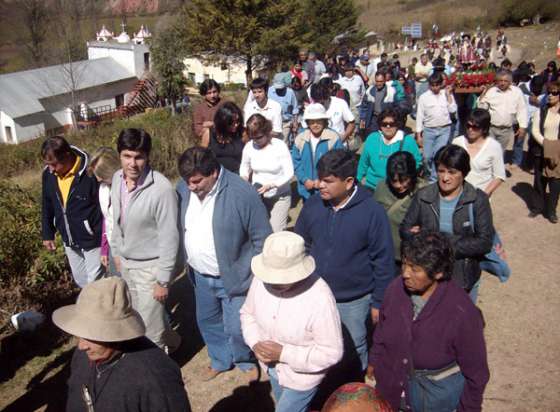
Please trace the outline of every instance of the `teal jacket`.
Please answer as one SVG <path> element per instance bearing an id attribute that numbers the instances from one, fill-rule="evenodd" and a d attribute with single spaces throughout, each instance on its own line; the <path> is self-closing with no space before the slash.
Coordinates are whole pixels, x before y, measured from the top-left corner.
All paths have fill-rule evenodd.
<path id="1" fill-rule="evenodd" d="M 417 167 L 420 168 L 422 164 L 422 156 L 413 135 L 404 135 L 403 131 L 398 131 L 391 141 L 389 145 L 384 143 L 382 134 L 379 130 L 370 134 L 365 142 L 358 166 L 357 177 L 358 182 L 362 182 L 362 178 L 366 177 L 364 185 L 374 190 L 379 182 L 385 180 L 387 163 L 388 158 L 394 153 L 400 151 L 409 151 L 415 158 Z"/>
<path id="2" fill-rule="evenodd" d="M 306 129 L 296 137 L 291 152 L 297 183 L 298 192 L 303 199 L 308 199 L 316 190 L 308 191 L 303 184 L 307 180 L 314 180 L 318 179 L 317 172 L 317 163 L 322 156 L 330 150 L 343 148 L 343 145 L 338 134 L 330 129 L 324 129 L 316 148 L 315 153 L 312 152 L 310 140 L 311 136 L 310 130 Z"/>

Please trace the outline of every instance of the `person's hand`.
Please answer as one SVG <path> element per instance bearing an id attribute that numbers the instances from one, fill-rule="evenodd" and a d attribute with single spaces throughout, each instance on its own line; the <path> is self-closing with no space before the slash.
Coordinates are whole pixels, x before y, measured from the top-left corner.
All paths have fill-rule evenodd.
<path id="1" fill-rule="evenodd" d="M 315 181 L 309 179 L 304 182 L 304 186 L 307 190 L 311 190 L 315 188 Z"/>
<path id="2" fill-rule="evenodd" d="M 56 245 L 54 240 L 43 240 L 43 244 L 46 249 L 50 251 L 55 251 L 56 249 Z"/>
<path id="3" fill-rule="evenodd" d="M 161 303 L 165 301 L 168 296 L 168 287 L 163 287 L 156 283 L 154 286 L 153 293 L 153 298 L 157 301 Z"/>
<path id="4" fill-rule="evenodd" d="M 416 234 L 420 232 L 421 229 L 420 226 L 416 225 L 418 226 L 414 226 L 410 228 L 410 233 Z"/>
<path id="5" fill-rule="evenodd" d="M 526 129 L 524 128 L 519 128 L 515 134 L 515 138 L 518 140 L 523 140 L 525 138 L 526 134 Z"/>
<path id="6" fill-rule="evenodd" d="M 257 190 L 258 194 L 263 194 L 275 187 L 274 185 L 270 184 L 266 184 L 262 186 Z"/>
<path id="7" fill-rule="evenodd" d="M 100 259 L 101 260 L 101 264 L 106 268 L 108 267 L 108 256 L 104 255 L 102 255 Z"/>
<path id="8" fill-rule="evenodd" d="M 446 94 L 449 98 L 452 95 L 453 89 L 452 85 L 447 85 L 445 88 Z"/>
<path id="9" fill-rule="evenodd" d="M 212 121 L 204 121 L 202 125 L 204 129 L 205 128 L 212 128 L 214 126 L 214 122 Z"/>
<path id="10" fill-rule="evenodd" d="M 371 315 L 372 323 L 375 324 L 379 322 L 379 309 L 373 308 L 371 308 L 370 311 L 371 311 Z"/>
<path id="11" fill-rule="evenodd" d="M 279 362 L 280 358 L 283 348 L 283 346 L 273 341 L 262 341 L 261 344 L 261 350 L 269 361 L 270 362 Z"/>
<path id="12" fill-rule="evenodd" d="M 320 187 L 320 180 L 318 179 L 314 181 L 314 188 L 318 190 Z"/>
<path id="13" fill-rule="evenodd" d="M 503 260 L 507 260 L 507 257 L 506 252 L 501 243 L 499 243 L 495 245 L 494 249 L 497 255 Z"/>
<path id="14" fill-rule="evenodd" d="M 365 129 L 365 120 L 360 120 L 359 127 L 361 129 Z"/>
<path id="15" fill-rule="evenodd" d="M 423 137 L 422 132 L 416 132 L 415 135 L 417 144 L 421 149 L 423 146 Z"/>
<path id="16" fill-rule="evenodd" d="M 118 273 L 122 273 L 121 270 L 121 261 L 119 256 L 113 256 L 113 260 L 115 264 L 115 268 Z"/>
<path id="17" fill-rule="evenodd" d="M 367 376 L 369 380 L 375 381 L 374 370 L 374 366 L 372 365 L 368 365 L 366 372 L 366 376 Z"/>

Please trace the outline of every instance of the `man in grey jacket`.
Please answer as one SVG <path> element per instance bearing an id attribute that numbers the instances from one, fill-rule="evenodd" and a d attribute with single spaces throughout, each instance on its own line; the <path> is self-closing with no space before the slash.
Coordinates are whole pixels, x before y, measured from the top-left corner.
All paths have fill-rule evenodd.
<path id="1" fill-rule="evenodd" d="M 140 314 L 146 326 L 146 336 L 160 347 L 164 347 L 163 334 L 167 326 L 164 307 L 164 303 L 168 295 L 168 287 L 176 264 L 179 247 L 179 235 L 177 221 L 177 196 L 175 190 L 165 176 L 150 168 L 149 161 L 151 146 L 151 136 L 143 130 L 130 128 L 122 131 L 119 136 L 117 145 L 122 167 L 113 177 L 111 198 L 114 220 L 111 246 L 115 257 L 115 262 L 131 292 L 133 306 Z"/>
<path id="2" fill-rule="evenodd" d="M 237 175 L 221 167 L 210 150 L 196 147 L 184 152 L 179 160 L 179 172 L 182 178 L 176 187 L 180 200 L 180 219 L 187 261 L 190 267 L 195 291 L 197 324 L 207 346 L 211 363 L 202 379 L 209 380 L 236 366 L 247 374 L 248 380 L 252 381 L 258 379 L 258 372 L 253 354 L 244 341 L 241 330 L 239 311 L 245 300 L 252 278 L 250 265 L 252 257 L 260 253 L 266 237 L 272 232 L 266 210 L 255 189 Z"/>

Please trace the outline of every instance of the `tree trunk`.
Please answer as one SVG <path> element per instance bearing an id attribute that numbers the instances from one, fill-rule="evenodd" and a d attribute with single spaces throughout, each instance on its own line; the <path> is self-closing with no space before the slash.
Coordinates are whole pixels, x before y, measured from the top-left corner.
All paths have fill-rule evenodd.
<path id="1" fill-rule="evenodd" d="M 246 57 L 246 72 L 245 70 L 247 86 L 249 88 L 252 81 L 252 57 L 249 53 Z"/>

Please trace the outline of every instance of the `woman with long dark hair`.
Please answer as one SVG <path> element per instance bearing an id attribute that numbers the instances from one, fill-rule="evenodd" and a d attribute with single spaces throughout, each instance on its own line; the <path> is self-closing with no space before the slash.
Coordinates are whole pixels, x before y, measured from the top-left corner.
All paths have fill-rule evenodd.
<path id="1" fill-rule="evenodd" d="M 243 148 L 245 143 L 243 140 L 243 114 L 239 107 L 234 103 L 230 102 L 226 102 L 219 108 L 214 117 L 214 126 L 210 132 L 210 137 L 208 147 L 214 154 L 219 163 L 225 168 L 239 175 L 239 169 L 241 161 Z"/>

